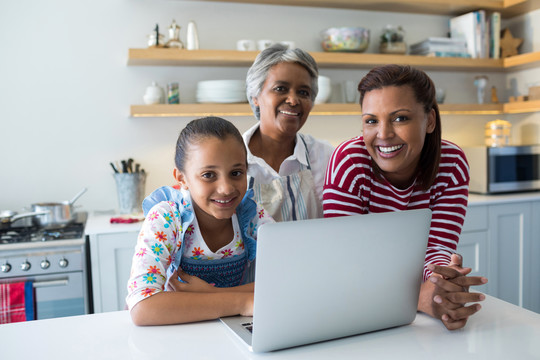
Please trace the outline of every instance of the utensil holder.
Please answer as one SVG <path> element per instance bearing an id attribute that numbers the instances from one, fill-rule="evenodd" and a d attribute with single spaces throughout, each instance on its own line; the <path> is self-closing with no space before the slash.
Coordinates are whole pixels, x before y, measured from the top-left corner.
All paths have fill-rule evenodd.
<path id="1" fill-rule="evenodd" d="M 115 182 L 116 182 L 120 214 L 136 214 L 142 212 L 142 202 L 144 198 L 146 175 L 143 171 L 138 173 L 118 173 L 114 174 Z"/>

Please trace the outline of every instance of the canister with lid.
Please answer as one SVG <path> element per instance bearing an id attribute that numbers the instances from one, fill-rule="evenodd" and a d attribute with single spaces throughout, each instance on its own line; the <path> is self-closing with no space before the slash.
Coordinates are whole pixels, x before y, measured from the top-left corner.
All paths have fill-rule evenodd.
<path id="1" fill-rule="evenodd" d="M 510 122 L 503 120 L 498 119 L 493 121 L 486 123 L 485 128 L 485 142 L 486 146 L 493 147 L 497 147 L 506 146 L 510 145 L 511 127 Z"/>

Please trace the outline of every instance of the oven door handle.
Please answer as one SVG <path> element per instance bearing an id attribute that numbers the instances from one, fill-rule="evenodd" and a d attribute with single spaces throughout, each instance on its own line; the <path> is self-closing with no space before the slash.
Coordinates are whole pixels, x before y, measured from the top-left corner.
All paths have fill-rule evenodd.
<path id="1" fill-rule="evenodd" d="M 42 281 L 37 281 L 33 283 L 33 287 L 36 288 L 50 287 L 57 286 L 64 286 L 68 285 L 69 282 L 67 278 L 63 279 L 56 280 Z"/>

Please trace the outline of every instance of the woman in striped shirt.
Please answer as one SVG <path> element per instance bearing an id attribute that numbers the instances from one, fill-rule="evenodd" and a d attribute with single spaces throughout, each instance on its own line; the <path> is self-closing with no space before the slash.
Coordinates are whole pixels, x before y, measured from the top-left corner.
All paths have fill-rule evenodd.
<path id="1" fill-rule="evenodd" d="M 323 195 L 324 216 L 329 217 L 428 208 L 432 210 L 432 219 L 425 262 L 423 283 L 421 287 L 418 310 L 440 319 L 449 330 L 464 327 L 469 316 L 481 309 L 480 304 L 467 305 L 464 304 L 483 300 L 485 295 L 467 292 L 469 286 L 487 283 L 487 278 L 465 276 L 472 270 L 461 267 L 461 257 L 455 254 L 466 212 L 468 195 L 469 171 L 465 156 L 458 146 L 441 138 L 441 124 L 433 81 L 423 72 L 408 66 L 384 65 L 373 69 L 363 78 L 358 87 L 362 109 L 363 135 L 344 142 L 334 152 L 328 165 Z"/>

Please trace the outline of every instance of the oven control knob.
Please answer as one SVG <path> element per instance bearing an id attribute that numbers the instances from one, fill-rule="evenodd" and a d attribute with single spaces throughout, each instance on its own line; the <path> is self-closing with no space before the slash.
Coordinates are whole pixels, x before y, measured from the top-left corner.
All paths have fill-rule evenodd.
<path id="1" fill-rule="evenodd" d="M 43 269 L 48 269 L 50 266 L 50 262 L 47 260 L 45 259 L 41 261 L 40 266 Z"/>
<path id="2" fill-rule="evenodd" d="M 7 263 L 2 264 L 1 267 L 1 271 L 5 273 L 9 272 L 10 270 L 11 272 L 11 264 L 10 264 L 6 262 Z"/>
<path id="3" fill-rule="evenodd" d="M 63 259 L 59 260 L 59 266 L 62 268 L 66 268 L 68 265 L 68 260 L 65 258 L 61 258 Z"/>
<path id="4" fill-rule="evenodd" d="M 31 264 L 26 260 L 25 262 L 21 263 L 21 270 L 23 271 L 27 271 L 31 268 Z"/>

